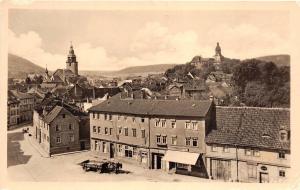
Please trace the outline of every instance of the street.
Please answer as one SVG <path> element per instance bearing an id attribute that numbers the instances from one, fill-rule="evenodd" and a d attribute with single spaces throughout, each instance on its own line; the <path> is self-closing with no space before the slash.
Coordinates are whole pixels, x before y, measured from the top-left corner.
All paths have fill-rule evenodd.
<path id="1" fill-rule="evenodd" d="M 92 171 L 86 172 L 82 169 L 79 163 L 86 159 L 91 158 L 91 155 L 89 151 L 49 157 L 43 157 L 37 149 L 32 145 L 28 135 L 22 133 L 22 128 L 20 128 L 8 131 L 8 161 L 7 159 L 8 167 L 8 178 L 13 181 L 62 181 L 66 182 L 79 181 L 92 181 L 96 182 L 117 181 L 141 181 L 166 182 L 177 181 L 200 182 L 202 181 L 209 182 L 210 180 L 194 177 L 175 174 L 169 174 L 166 172 L 159 170 L 150 170 L 137 166 L 125 163 L 123 163 L 123 170 L 127 172 L 121 174 L 107 173 L 101 174 Z"/>

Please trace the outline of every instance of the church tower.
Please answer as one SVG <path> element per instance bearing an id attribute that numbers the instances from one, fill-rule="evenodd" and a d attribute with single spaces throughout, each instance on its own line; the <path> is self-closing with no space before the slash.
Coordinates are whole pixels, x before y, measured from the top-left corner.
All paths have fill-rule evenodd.
<path id="1" fill-rule="evenodd" d="M 77 77 L 78 74 L 78 63 L 76 59 L 76 56 L 74 52 L 73 45 L 71 44 L 68 56 L 66 63 L 66 69 L 68 69 L 72 71 Z"/>
<path id="2" fill-rule="evenodd" d="M 217 45 L 215 49 L 215 53 L 214 58 L 216 63 L 221 63 L 223 60 L 223 56 L 221 52 L 221 48 L 219 44 L 219 42 L 217 42 Z"/>

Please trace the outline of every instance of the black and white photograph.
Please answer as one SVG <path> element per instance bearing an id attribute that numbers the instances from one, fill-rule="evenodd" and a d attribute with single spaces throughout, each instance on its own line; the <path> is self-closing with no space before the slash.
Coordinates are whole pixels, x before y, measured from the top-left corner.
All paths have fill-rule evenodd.
<path id="1" fill-rule="evenodd" d="M 229 183 L 286 183 L 297 177 L 293 173 L 291 143 L 291 64 L 291 8 L 272 8 L 272 3 L 266 3 L 258 9 L 244 7 L 240 9 L 226 6 L 222 9 L 216 2 L 206 9 L 200 4 L 181 8 L 167 3 L 131 8 L 125 7 L 94 8 L 39 8 L 27 6 L 7 8 L 7 82 L 6 86 L 7 106 L 2 112 L 7 112 L 6 122 L 7 148 L 7 180 L 14 182 L 150 182 L 154 183 L 167 182 Z"/>

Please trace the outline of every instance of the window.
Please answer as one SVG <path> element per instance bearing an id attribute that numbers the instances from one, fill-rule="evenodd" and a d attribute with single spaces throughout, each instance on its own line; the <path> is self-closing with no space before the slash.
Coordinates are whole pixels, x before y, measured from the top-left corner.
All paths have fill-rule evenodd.
<path id="1" fill-rule="evenodd" d="M 117 117 L 117 120 L 120 120 L 121 116 L 119 114 Z"/>
<path id="2" fill-rule="evenodd" d="M 144 123 L 145 119 L 143 118 L 141 118 L 141 122 Z"/>
<path id="3" fill-rule="evenodd" d="M 218 150 L 216 145 L 212 145 L 211 148 L 212 153 L 213 152 L 217 152 Z"/>
<path id="4" fill-rule="evenodd" d="M 156 120 L 155 123 L 155 127 L 158 127 L 160 122 L 158 121 L 160 120 Z"/>
<path id="5" fill-rule="evenodd" d="M 93 132 L 96 133 L 96 126 L 93 126 Z"/>
<path id="6" fill-rule="evenodd" d="M 176 122 L 174 120 L 171 124 L 171 128 L 174 128 L 172 129 L 176 128 Z"/>
<path id="7" fill-rule="evenodd" d="M 125 149 L 125 157 L 132 157 L 132 153 L 133 155 L 132 150 L 129 146 L 128 146 L 126 144 Z"/>
<path id="8" fill-rule="evenodd" d="M 177 145 L 177 137 L 176 136 L 172 136 L 171 139 L 171 144 L 173 145 Z"/>
<path id="9" fill-rule="evenodd" d="M 98 131 L 99 135 L 101 132 L 101 128 L 102 127 L 98 126 Z"/>
<path id="10" fill-rule="evenodd" d="M 127 121 L 127 116 L 124 116 L 124 120 Z"/>
<path id="11" fill-rule="evenodd" d="M 135 147 L 133 147 L 133 154 L 134 156 L 137 155 L 137 148 Z"/>
<path id="12" fill-rule="evenodd" d="M 185 129 L 190 129 L 190 122 L 186 122 L 185 125 Z"/>
<path id="13" fill-rule="evenodd" d="M 109 128 L 105 127 L 105 135 L 109 134 L 108 133 L 108 129 Z"/>
<path id="14" fill-rule="evenodd" d="M 113 115 L 109 114 L 109 120 L 112 120 L 112 116 Z"/>
<path id="15" fill-rule="evenodd" d="M 100 119 L 100 115 L 101 114 L 97 113 L 97 119 Z"/>
<path id="16" fill-rule="evenodd" d="M 94 113 L 91 113 L 90 116 L 94 118 L 95 118 Z"/>
<path id="17" fill-rule="evenodd" d="M 102 147 L 103 152 L 106 153 L 107 153 L 107 149 L 106 142 L 103 142 Z"/>
<path id="18" fill-rule="evenodd" d="M 59 125 L 56 125 L 56 129 L 55 127 L 56 131 L 60 131 Z"/>
<path id="19" fill-rule="evenodd" d="M 107 120 L 107 114 L 104 114 L 104 119 Z"/>
<path id="20" fill-rule="evenodd" d="M 62 114 L 62 118 L 65 118 L 65 114 Z"/>
<path id="21" fill-rule="evenodd" d="M 287 132 L 285 130 L 281 130 L 280 133 L 280 140 L 282 141 L 286 141 L 287 139 Z"/>
<path id="22" fill-rule="evenodd" d="M 145 138 L 145 130 L 143 129 L 142 128 L 141 133 L 142 138 Z"/>
<path id="23" fill-rule="evenodd" d="M 247 156 L 251 156 L 252 155 L 252 151 L 250 149 L 246 149 L 245 152 L 246 157 Z"/>
<path id="24" fill-rule="evenodd" d="M 132 121 L 134 124 L 135 120 L 135 117 L 132 117 Z"/>
<path id="25" fill-rule="evenodd" d="M 118 146 L 118 152 L 122 152 L 122 145 L 120 143 Z"/>
<path id="26" fill-rule="evenodd" d="M 283 152 L 279 152 L 278 155 L 279 158 L 281 159 L 285 159 L 285 153 Z"/>
<path id="27" fill-rule="evenodd" d="M 57 143 L 61 143 L 61 138 L 59 137 L 57 137 L 56 140 Z"/>
<path id="28" fill-rule="evenodd" d="M 118 133 L 121 134 L 122 132 L 122 127 L 118 127 Z"/>
<path id="29" fill-rule="evenodd" d="M 125 128 L 124 130 L 125 136 L 128 136 L 128 128 Z"/>
<path id="30" fill-rule="evenodd" d="M 192 125 L 192 129 L 194 130 L 198 130 L 198 123 L 197 122 L 193 122 Z"/>
<path id="31" fill-rule="evenodd" d="M 73 130 L 73 128 L 72 124 L 69 124 L 69 130 Z"/>
<path id="32" fill-rule="evenodd" d="M 109 135 L 112 135 L 112 132 L 113 128 L 109 128 Z"/>
<path id="33" fill-rule="evenodd" d="M 258 150 L 254 150 L 253 152 L 254 156 L 258 157 L 259 155 L 260 157 L 260 151 Z"/>
<path id="34" fill-rule="evenodd" d="M 285 177 L 285 171 L 283 170 L 279 170 L 279 176 L 281 177 Z"/>
<path id="35" fill-rule="evenodd" d="M 228 146 L 224 146 L 223 148 L 223 152 L 228 153 L 230 152 L 230 150 Z"/>
<path id="36" fill-rule="evenodd" d="M 161 122 L 161 127 L 165 128 L 166 126 L 166 122 L 167 121 L 163 120 Z"/>
<path id="37" fill-rule="evenodd" d="M 248 177 L 251 178 L 256 178 L 257 176 L 257 167 L 258 166 L 254 165 L 249 164 L 248 167 Z"/>
<path id="38" fill-rule="evenodd" d="M 133 137 L 136 137 L 136 129 L 132 129 Z"/>
<path id="39" fill-rule="evenodd" d="M 157 144 L 161 143 L 161 137 L 162 136 L 158 135 L 156 137 Z"/>
<path id="40" fill-rule="evenodd" d="M 162 136 L 162 144 L 167 144 L 167 136 Z"/>
<path id="41" fill-rule="evenodd" d="M 186 146 L 190 146 L 190 142 L 191 138 L 189 137 L 187 137 L 186 140 Z"/>
<path id="42" fill-rule="evenodd" d="M 198 145 L 198 138 L 193 138 L 192 141 L 192 146 L 197 147 Z"/>
<path id="43" fill-rule="evenodd" d="M 74 136 L 72 133 L 70 136 L 70 142 L 74 142 L 75 141 Z"/>

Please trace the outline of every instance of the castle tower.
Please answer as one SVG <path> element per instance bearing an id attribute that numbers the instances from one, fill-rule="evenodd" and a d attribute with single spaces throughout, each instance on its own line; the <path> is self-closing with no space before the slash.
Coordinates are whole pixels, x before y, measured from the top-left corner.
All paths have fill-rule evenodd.
<path id="1" fill-rule="evenodd" d="M 78 63 L 76 59 L 76 55 L 75 55 L 72 43 L 71 44 L 68 56 L 66 63 L 66 69 L 68 69 L 72 71 L 77 77 L 78 74 Z"/>
<path id="2" fill-rule="evenodd" d="M 215 49 L 215 53 L 214 58 L 216 63 L 221 63 L 223 60 L 223 56 L 221 52 L 221 48 L 219 44 L 219 42 L 217 42 L 217 45 Z"/>

